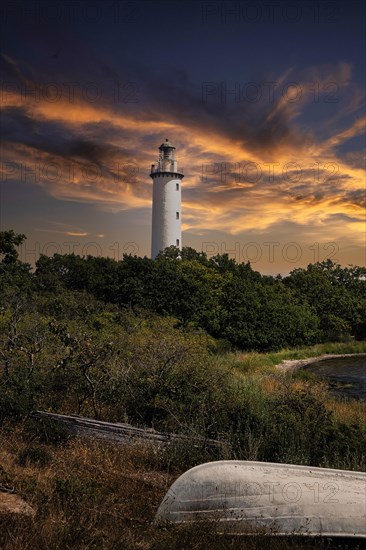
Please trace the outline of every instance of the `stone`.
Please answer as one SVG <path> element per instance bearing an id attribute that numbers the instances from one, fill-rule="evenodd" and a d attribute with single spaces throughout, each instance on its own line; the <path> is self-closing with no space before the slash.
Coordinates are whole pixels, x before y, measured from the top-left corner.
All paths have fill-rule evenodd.
<path id="1" fill-rule="evenodd" d="M 13 493 L 3 492 L 0 491 L 0 514 L 16 514 L 33 518 L 35 515 L 35 510 L 18 495 Z"/>

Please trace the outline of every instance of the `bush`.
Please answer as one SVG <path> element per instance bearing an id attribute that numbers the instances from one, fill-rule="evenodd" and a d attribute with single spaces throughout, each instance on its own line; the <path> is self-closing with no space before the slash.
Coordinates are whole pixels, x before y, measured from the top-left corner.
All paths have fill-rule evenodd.
<path id="1" fill-rule="evenodd" d="M 268 461 L 320 466 L 326 452 L 326 443 L 333 431 L 333 422 L 332 413 L 328 411 L 322 398 L 315 389 L 308 385 L 299 388 L 293 387 L 284 387 L 281 393 L 271 398 L 269 403 L 267 432 L 262 451 L 262 459 Z"/>
<path id="2" fill-rule="evenodd" d="M 24 425 L 26 433 L 33 438 L 37 438 L 39 442 L 59 446 L 65 445 L 73 436 L 72 435 L 65 425 L 49 418 L 42 418 L 38 420 L 32 418 L 28 418 Z"/>
<path id="3" fill-rule="evenodd" d="M 27 381 L 27 371 L 19 365 L 9 376 L 0 376 L 0 426 L 6 419 L 20 419 L 26 416 L 34 406 L 32 382 Z"/>

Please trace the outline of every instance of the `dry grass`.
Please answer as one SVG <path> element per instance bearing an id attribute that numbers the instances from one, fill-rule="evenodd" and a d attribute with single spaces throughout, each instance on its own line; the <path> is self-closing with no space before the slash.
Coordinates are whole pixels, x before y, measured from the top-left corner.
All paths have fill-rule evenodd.
<path id="1" fill-rule="evenodd" d="M 366 426 L 366 403 L 360 400 L 332 396 L 328 391 L 328 384 L 314 374 L 306 372 L 303 377 L 292 378 L 292 373 L 280 372 L 275 366 L 285 359 L 303 359 L 309 357 L 319 356 L 325 353 L 366 353 L 366 342 L 353 342 L 351 343 L 337 343 L 319 344 L 312 347 L 290 350 L 284 350 L 274 353 L 261 354 L 257 352 L 228 354 L 227 360 L 234 368 L 235 376 L 240 379 L 256 381 L 266 395 L 274 395 L 283 387 L 284 383 L 293 389 L 298 390 L 311 386 L 313 390 L 323 397 L 327 409 L 332 411 L 335 420 L 350 423 L 354 423 Z"/>
<path id="2" fill-rule="evenodd" d="M 264 377 L 260 380 L 260 384 L 264 392 L 268 395 L 273 395 L 279 390 L 281 386 L 281 382 L 279 379 L 272 377 Z"/>
<path id="3" fill-rule="evenodd" d="M 153 447 L 137 445 L 119 446 L 96 441 L 84 441 L 73 439 L 62 445 L 43 444 L 36 432 L 31 432 L 20 425 L 9 424 L 3 426 L 0 435 L 0 485 L 11 488 L 36 509 L 35 521 L 8 516 L 0 516 L 0 550 L 102 549 L 141 550 L 170 550 L 263 549 L 286 550 L 292 548 L 343 548 L 342 543 L 333 544 L 327 541 L 269 538 L 265 533 L 241 538 L 215 533 L 214 524 L 201 524 L 160 528 L 152 524 L 156 511 L 168 488 L 184 469 L 181 455 L 167 454 Z M 294 378 L 278 371 L 273 365 L 289 355 L 286 351 L 280 355 L 232 354 L 219 360 L 232 372 L 235 387 L 240 387 L 240 396 L 257 414 L 265 414 L 269 399 L 283 393 L 287 389 L 297 391 L 311 387 L 313 393 L 333 414 L 335 420 L 350 425 L 366 425 L 366 403 L 333 397 L 326 392 L 324 383 L 319 380 Z M 346 469 L 359 469 L 359 462 L 348 453 L 337 466 Z M 260 440 L 248 438 L 246 453 L 255 457 Z M 320 353 L 326 350 L 315 349 L 308 353 Z M 335 467 L 325 461 L 322 466 Z M 294 352 L 299 356 L 303 351 Z"/>
<path id="4" fill-rule="evenodd" d="M 276 540 L 262 534 L 240 538 L 227 534 L 216 535 L 212 525 L 202 524 L 186 526 L 160 528 L 151 524 L 155 513 L 167 489 L 176 477 L 164 470 L 159 451 L 150 447 L 134 445 L 121 447 L 94 441 L 87 443 L 77 439 L 70 440 L 65 446 L 57 447 L 30 440 L 19 426 L 11 433 L 5 429 L 0 436 L 0 458 L 2 475 L 8 486 L 14 486 L 17 493 L 36 509 L 36 517 L 34 521 L 8 516 L 0 516 L 0 548 L 4 550 L 87 549 L 156 550 L 269 548 L 278 549 L 313 547 L 320 548 L 331 548 L 320 541 Z"/>
<path id="5" fill-rule="evenodd" d="M 76 439 L 70 441 L 66 446 L 58 447 L 29 443 L 19 430 L 11 435 L 1 437 L 1 465 L 7 476 L 8 483 L 37 510 L 36 522 L 31 527 L 25 522 L 18 522 L 14 529 L 14 520 L 2 525 L 0 548 L 48 548 L 89 547 L 102 548 L 125 543 L 124 547 L 138 548 L 140 526 L 149 527 L 157 507 L 173 479 L 170 474 L 158 470 L 159 462 L 155 451 L 149 447 L 133 446 L 119 447 L 94 442 L 86 443 Z M 19 464 L 19 458 L 27 449 L 38 449 L 38 455 L 33 453 L 23 466 Z M 40 465 L 36 460 L 39 455 L 46 457 L 46 464 Z"/>
<path id="6" fill-rule="evenodd" d="M 343 421 L 349 423 L 354 423 L 362 425 L 366 427 L 366 402 L 364 401 L 344 398 L 328 396 L 325 402 L 328 409 L 333 411 L 333 413 L 335 420 Z"/>

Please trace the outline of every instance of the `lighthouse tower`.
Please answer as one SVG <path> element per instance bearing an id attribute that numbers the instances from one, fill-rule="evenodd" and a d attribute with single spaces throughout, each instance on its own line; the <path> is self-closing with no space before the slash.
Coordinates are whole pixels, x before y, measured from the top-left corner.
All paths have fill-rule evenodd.
<path id="1" fill-rule="evenodd" d="M 175 158 L 175 148 L 167 139 L 159 148 L 159 154 L 157 165 L 152 164 L 150 176 L 153 180 L 153 198 L 152 221 L 152 241 L 151 256 L 154 260 L 159 252 L 172 245 L 181 249 L 182 245 L 181 228 L 181 182 L 184 176 L 183 173 L 178 171 L 177 161 Z"/>

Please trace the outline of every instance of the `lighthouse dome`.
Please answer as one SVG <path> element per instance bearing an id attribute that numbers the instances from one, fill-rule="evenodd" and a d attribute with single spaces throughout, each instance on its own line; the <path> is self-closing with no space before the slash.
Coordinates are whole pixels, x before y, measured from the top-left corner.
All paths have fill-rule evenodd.
<path id="1" fill-rule="evenodd" d="M 167 137 L 165 141 L 165 142 L 161 144 L 161 147 L 160 145 L 159 150 L 164 150 L 162 149 L 170 148 L 175 149 L 175 148 L 169 141 Z"/>

